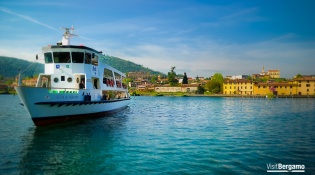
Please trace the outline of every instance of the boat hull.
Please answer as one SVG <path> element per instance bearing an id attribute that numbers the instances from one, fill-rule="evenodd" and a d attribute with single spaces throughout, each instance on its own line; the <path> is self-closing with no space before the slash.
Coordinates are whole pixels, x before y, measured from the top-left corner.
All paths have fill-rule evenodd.
<path id="1" fill-rule="evenodd" d="M 130 99 L 128 98 L 108 100 L 102 100 L 98 99 L 97 95 L 100 92 L 91 90 L 89 91 L 85 90 L 81 90 L 77 93 L 73 94 L 70 93 L 66 94 L 55 94 L 49 93 L 49 90 L 45 88 L 25 87 L 15 87 L 23 104 L 26 108 L 30 115 L 33 121 L 36 126 L 42 126 L 60 123 L 85 118 L 98 117 L 106 115 L 115 112 L 119 111 L 124 108 L 129 104 Z M 81 94 L 87 94 L 88 93 L 92 95 L 94 100 L 90 101 L 84 101 L 84 95 Z"/>

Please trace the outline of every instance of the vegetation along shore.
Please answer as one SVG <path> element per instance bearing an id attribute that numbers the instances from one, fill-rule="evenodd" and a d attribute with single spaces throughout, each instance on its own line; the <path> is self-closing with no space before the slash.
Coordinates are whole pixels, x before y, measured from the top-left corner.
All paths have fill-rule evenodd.
<path id="1" fill-rule="evenodd" d="M 171 67 L 170 71 L 166 74 L 146 68 L 140 65 L 112 56 L 104 55 L 104 59 L 112 66 L 121 70 L 126 73 L 127 78 L 123 80 L 128 86 L 131 96 L 176 96 L 180 97 L 191 96 L 222 97 L 260 98 L 314 98 L 315 94 L 315 75 L 306 75 L 298 74 L 291 78 L 281 78 L 279 69 L 273 69 L 265 71 L 264 65 L 260 72 L 249 75 L 233 75 L 223 77 L 222 73 L 216 73 L 209 77 L 189 77 L 186 73 L 178 74 L 175 71 L 175 66 Z M 2 56 L 0 60 L 1 69 L 0 74 L 0 94 L 15 94 L 14 86 L 17 86 L 17 76 L 19 72 L 23 71 L 22 75 L 23 79 L 22 84 L 25 86 L 36 86 L 38 73 L 44 69 L 43 64 L 28 61 L 15 58 L 5 57 Z"/>

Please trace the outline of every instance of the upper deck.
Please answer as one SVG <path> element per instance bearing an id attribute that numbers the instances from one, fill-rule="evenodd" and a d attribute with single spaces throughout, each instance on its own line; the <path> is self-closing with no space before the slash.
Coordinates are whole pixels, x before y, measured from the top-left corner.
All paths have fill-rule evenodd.
<path id="1" fill-rule="evenodd" d="M 84 82 L 84 89 L 110 89 L 115 90 L 122 89 L 126 89 L 126 87 L 123 83 L 123 81 L 126 76 L 125 74 L 110 66 L 105 63 L 105 59 L 103 57 L 102 52 L 92 49 L 92 48 L 80 45 L 70 45 L 70 38 L 75 35 L 69 32 L 71 30 L 75 30 L 72 28 L 65 28 L 66 32 L 64 33 L 62 43 L 58 41 L 57 45 L 49 45 L 42 48 L 43 55 L 45 62 L 45 73 L 40 75 L 38 79 L 37 87 L 42 87 L 45 81 L 46 87 L 71 88 L 80 88 L 80 82 Z"/>
<path id="2" fill-rule="evenodd" d="M 108 65 L 106 65 L 104 59 L 102 59 L 103 56 L 101 51 L 97 51 L 89 47 L 84 46 L 68 45 L 64 46 L 64 45 L 55 45 L 51 46 L 47 46 L 42 48 L 43 53 L 45 62 L 45 74 L 53 74 L 57 72 L 62 69 L 70 73 L 82 73 L 86 72 L 87 73 L 92 72 L 95 76 L 98 69 L 107 68 L 111 69 L 120 74 L 126 76 L 121 72 L 113 68 Z"/>

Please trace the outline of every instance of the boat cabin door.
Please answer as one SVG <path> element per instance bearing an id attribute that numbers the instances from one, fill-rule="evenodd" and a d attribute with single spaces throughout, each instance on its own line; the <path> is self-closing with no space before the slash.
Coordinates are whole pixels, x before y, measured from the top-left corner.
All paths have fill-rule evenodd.
<path id="1" fill-rule="evenodd" d="M 93 77 L 92 78 L 93 88 L 96 89 L 100 89 L 100 83 L 99 78 Z"/>
<path id="2" fill-rule="evenodd" d="M 38 78 L 38 80 L 36 86 L 37 87 L 50 88 L 51 86 L 50 81 L 51 83 L 51 75 L 40 74 Z"/>
<path id="3" fill-rule="evenodd" d="M 87 88 L 86 87 L 86 78 L 85 74 L 76 74 L 75 77 L 76 81 L 75 88 L 79 89 L 80 87 L 80 83 L 83 81 L 84 88 L 82 87 L 81 89 Z"/>

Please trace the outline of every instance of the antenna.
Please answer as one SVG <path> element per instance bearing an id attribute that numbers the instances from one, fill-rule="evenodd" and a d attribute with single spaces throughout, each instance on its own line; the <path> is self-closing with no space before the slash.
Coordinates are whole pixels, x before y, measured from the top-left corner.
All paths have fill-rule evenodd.
<path id="1" fill-rule="evenodd" d="M 74 29 L 73 25 L 71 28 L 69 28 L 61 27 L 61 29 L 65 30 L 64 34 L 63 35 L 62 41 L 62 45 L 70 45 L 70 41 L 73 36 L 79 36 L 77 35 L 72 33 L 72 32 Z"/>

